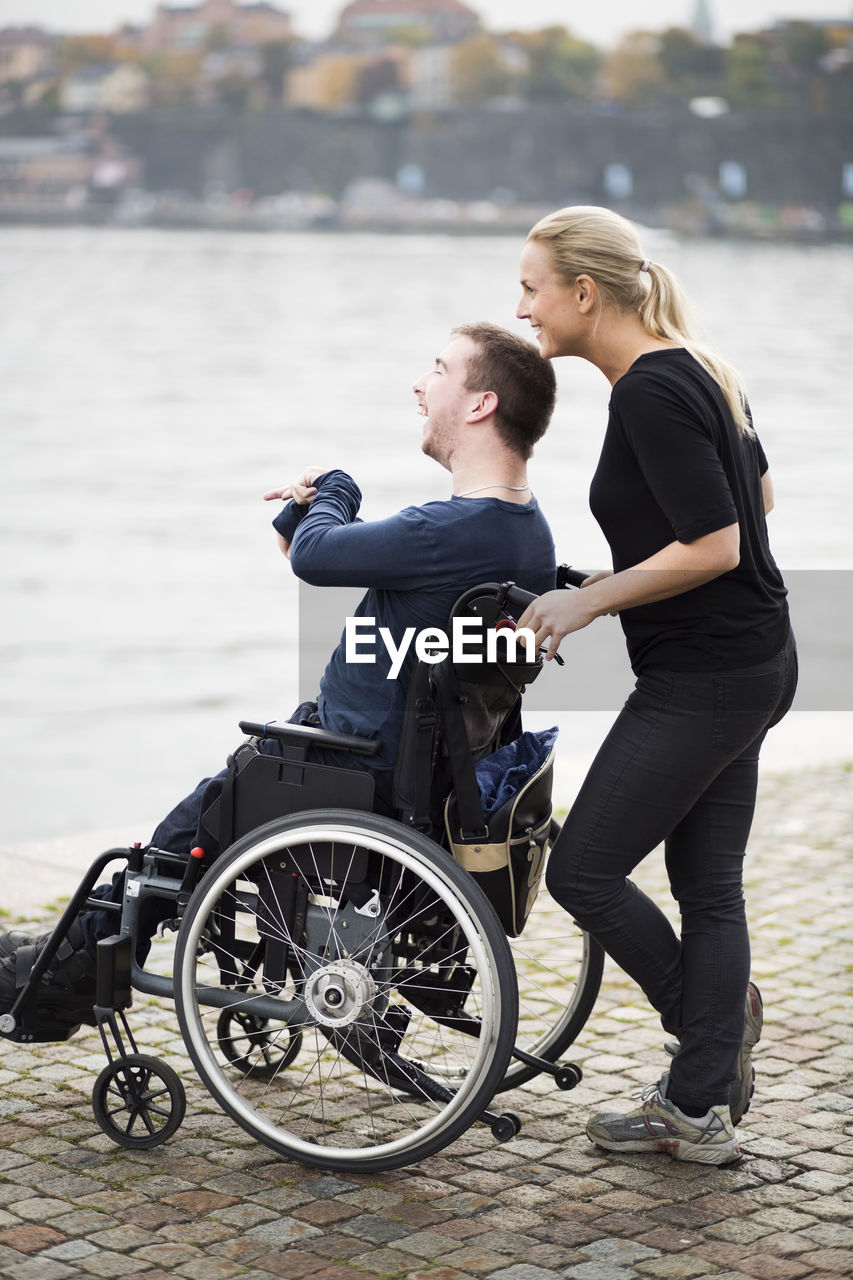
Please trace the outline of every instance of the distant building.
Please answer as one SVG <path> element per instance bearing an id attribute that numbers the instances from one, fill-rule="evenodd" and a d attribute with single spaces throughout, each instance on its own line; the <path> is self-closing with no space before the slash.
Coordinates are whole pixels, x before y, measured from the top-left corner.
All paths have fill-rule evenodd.
<path id="1" fill-rule="evenodd" d="M 0 200 L 7 207 L 32 203 L 45 207 L 53 206 L 80 207 L 91 202 L 99 203 L 114 202 L 128 183 L 138 183 L 141 179 L 141 166 L 137 160 L 125 152 L 118 143 L 108 137 L 94 138 L 89 130 L 60 136 L 41 136 L 21 138 L 0 138 Z"/>
<path id="2" fill-rule="evenodd" d="M 480 22 L 478 14 L 460 0 L 353 0 L 342 11 L 333 38 L 336 43 L 376 47 L 392 40 L 394 36 L 405 30 L 421 31 L 430 43 L 451 43 L 463 40 L 479 28 Z"/>
<path id="3" fill-rule="evenodd" d="M 100 110 L 121 114 L 144 110 L 151 103 L 151 89 L 149 76 L 138 66 L 128 63 L 116 64 L 90 64 L 64 80 L 60 89 L 60 105 L 63 110 L 75 114 L 82 114 Z"/>
<path id="4" fill-rule="evenodd" d="M 30 81 L 53 67 L 57 39 L 35 27 L 14 27 L 0 30 L 0 84 Z"/>
<path id="5" fill-rule="evenodd" d="M 255 3 L 239 4 L 232 0 L 202 0 L 199 5 L 175 7 L 163 4 L 159 4 L 151 23 L 141 31 L 142 46 L 149 52 L 164 49 L 177 49 L 195 50 L 203 48 L 213 34 L 224 33 L 229 42 L 249 47 L 289 39 L 293 34 L 290 14 L 270 3 L 259 0 Z"/>

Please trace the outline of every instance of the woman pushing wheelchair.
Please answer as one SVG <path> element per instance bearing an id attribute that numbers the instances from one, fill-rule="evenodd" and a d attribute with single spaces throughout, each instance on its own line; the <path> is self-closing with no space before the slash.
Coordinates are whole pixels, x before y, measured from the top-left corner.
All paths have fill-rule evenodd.
<path id="1" fill-rule="evenodd" d="M 662 1151 L 680 1160 L 722 1165 L 740 1158 L 736 1127 L 750 1104 L 754 1079 L 751 1052 L 762 1031 L 762 1001 L 750 974 L 750 950 L 742 883 L 744 855 L 755 804 L 759 753 L 765 734 L 791 707 L 798 668 L 783 581 L 770 551 L 765 516 L 774 504 L 769 469 L 738 374 L 692 337 L 683 293 L 670 271 L 647 257 L 631 224 L 608 209 L 578 206 L 556 211 L 534 226 L 522 251 L 519 317 L 531 322 L 544 359 L 579 356 L 599 368 L 612 387 L 606 431 L 590 491 L 590 506 L 611 548 L 613 570 L 592 575 L 578 592 L 547 592 L 520 617 L 553 659 L 565 637 L 606 615 L 618 614 L 637 682 L 597 755 L 551 853 L 546 880 L 551 894 L 641 987 L 673 1039 L 671 1069 L 644 1091 L 641 1107 L 625 1115 L 604 1113 L 589 1121 L 587 1134 L 596 1144 L 614 1151 Z M 680 936 L 657 906 L 627 877 L 661 841 L 673 895 L 681 913 Z"/>

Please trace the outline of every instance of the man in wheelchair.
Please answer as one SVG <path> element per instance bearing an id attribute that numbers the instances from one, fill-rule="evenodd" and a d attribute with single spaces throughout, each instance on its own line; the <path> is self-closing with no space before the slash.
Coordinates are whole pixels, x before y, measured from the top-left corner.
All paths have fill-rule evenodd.
<path id="1" fill-rule="evenodd" d="M 552 588 L 556 577 L 552 535 L 527 482 L 527 462 L 550 420 L 556 395 L 553 369 L 533 345 L 497 326 L 481 323 L 458 327 L 430 370 L 412 387 L 423 419 L 422 451 L 451 473 L 451 496 L 372 522 L 357 519 L 362 495 L 354 479 L 341 470 L 310 467 L 294 483 L 269 491 L 264 497 L 287 503 L 272 523 L 296 576 L 310 584 L 367 588 L 355 615 L 385 629 L 391 645 L 376 645 L 375 662 L 348 662 L 344 636 L 332 654 L 321 682 L 318 700 L 298 707 L 291 721 L 344 735 L 371 739 L 377 744 L 371 756 L 309 745 L 307 758 L 373 775 L 376 812 L 393 813 L 392 785 L 408 685 L 414 663 L 411 646 L 392 679 L 392 649 L 401 655 L 406 637 L 430 628 L 444 628 L 457 597 L 480 582 L 512 580 L 536 595 Z M 39 986 L 38 1009 L 41 1039 L 65 1039 L 83 1022 L 94 1023 L 97 941 L 115 931 L 115 915 L 89 908 L 75 919 Z M 194 846 L 212 859 L 220 850 L 202 818 L 222 797 L 228 769 L 200 783 L 155 829 L 150 844 L 154 848 L 187 857 Z M 50 934 L 35 938 L 19 932 L 0 933 L 0 1015 L 10 1009 Z M 265 755 L 282 756 L 282 741 L 272 732 L 261 735 L 257 747 Z M 96 898 L 121 900 L 123 873 L 95 891 Z M 151 909 L 142 922 L 147 936 L 174 908 L 174 901 L 159 914 Z"/>

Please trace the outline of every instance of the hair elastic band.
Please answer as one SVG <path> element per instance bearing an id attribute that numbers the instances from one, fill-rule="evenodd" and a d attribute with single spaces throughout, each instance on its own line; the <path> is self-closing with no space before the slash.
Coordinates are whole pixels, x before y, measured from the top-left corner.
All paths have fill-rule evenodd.
<path id="1" fill-rule="evenodd" d="M 643 272 L 648 272 L 652 264 L 650 259 L 646 258 L 643 262 L 640 269 Z"/>

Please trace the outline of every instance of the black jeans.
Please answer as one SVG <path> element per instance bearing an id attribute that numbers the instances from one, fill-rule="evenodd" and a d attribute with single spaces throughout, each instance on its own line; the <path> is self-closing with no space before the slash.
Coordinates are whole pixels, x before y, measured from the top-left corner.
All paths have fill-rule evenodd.
<path id="1" fill-rule="evenodd" d="M 759 753 L 765 734 L 789 709 L 796 689 L 797 661 L 793 635 L 773 660 L 742 670 L 707 673 L 656 671 L 642 674 L 595 759 L 551 853 L 546 880 L 551 894 L 639 985 L 681 1047 L 672 1062 L 669 1095 L 678 1105 L 699 1111 L 728 1101 L 743 1035 L 745 994 L 750 972 L 750 948 L 742 884 L 743 862 L 755 805 Z M 670 886 L 682 916 L 680 938 L 655 903 L 626 877 L 663 840 Z"/>

